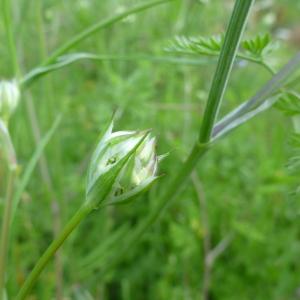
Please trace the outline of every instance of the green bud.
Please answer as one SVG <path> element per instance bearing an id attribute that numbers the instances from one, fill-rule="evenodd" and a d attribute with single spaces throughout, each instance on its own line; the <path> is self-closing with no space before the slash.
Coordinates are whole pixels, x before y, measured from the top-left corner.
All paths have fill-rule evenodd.
<path id="1" fill-rule="evenodd" d="M 0 81 L 0 116 L 3 120 L 7 121 L 12 114 L 16 108 L 18 104 L 20 96 L 20 93 L 19 88 L 16 81 L 12 80 L 13 81 Z"/>
<path id="2" fill-rule="evenodd" d="M 126 202 L 147 188 L 158 178 L 156 175 L 159 159 L 155 153 L 155 139 L 149 137 L 149 132 L 123 131 L 113 132 L 113 124 L 112 122 L 101 138 L 92 156 L 88 173 L 86 194 L 88 201 L 92 201 L 97 208 L 104 199 L 108 203 L 122 203 Z"/>

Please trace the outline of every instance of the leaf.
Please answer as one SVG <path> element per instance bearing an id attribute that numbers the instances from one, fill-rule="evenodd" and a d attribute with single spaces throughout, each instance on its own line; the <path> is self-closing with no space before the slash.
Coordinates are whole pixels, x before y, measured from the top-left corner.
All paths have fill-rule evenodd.
<path id="1" fill-rule="evenodd" d="M 173 41 L 169 42 L 169 45 L 165 49 L 165 51 L 174 53 L 189 54 L 212 55 L 219 55 L 224 40 L 224 36 L 201 37 L 193 37 L 177 36 Z"/>
<path id="2" fill-rule="evenodd" d="M 46 146 L 49 142 L 59 125 L 61 121 L 61 116 L 58 116 L 49 130 L 46 134 L 41 140 L 27 165 L 18 185 L 13 199 L 13 205 L 11 222 L 13 222 L 14 217 L 19 203 L 22 195 L 28 184 L 35 167 L 41 156 Z"/>
<path id="3" fill-rule="evenodd" d="M 255 57 L 257 57 L 261 58 L 271 53 L 277 46 L 271 41 L 271 37 L 268 33 L 263 35 L 261 34 L 251 39 L 245 40 L 241 43 L 243 49 L 251 55 Z"/>
<path id="4" fill-rule="evenodd" d="M 300 113 L 300 97 L 297 93 L 287 92 L 288 93 L 283 93 L 276 104 L 275 107 L 281 111 L 286 115 L 291 116 L 299 115 Z"/>
<path id="5" fill-rule="evenodd" d="M 201 36 L 197 37 L 193 37 L 179 36 L 175 37 L 172 41 L 171 40 L 166 48 L 165 46 L 165 51 L 172 53 L 194 55 L 219 56 L 224 39 L 224 35 L 216 35 L 218 36 L 205 37 Z M 242 45 L 241 49 L 237 52 L 237 59 L 241 60 L 245 60 L 254 63 L 261 64 L 271 72 L 273 72 L 272 68 L 266 62 L 267 55 L 269 55 L 273 50 L 277 48 L 277 44 L 272 42 L 269 33 L 264 35 L 259 35 L 253 38 L 254 39 L 245 40 L 241 43 Z"/>
<path id="6" fill-rule="evenodd" d="M 249 100 L 243 103 L 216 123 L 213 130 L 213 141 L 219 138 L 228 133 L 237 127 L 243 124 L 260 113 L 271 107 L 278 99 L 281 94 L 278 94 L 278 92 L 284 85 L 286 81 L 295 71 L 299 69 L 300 63 L 300 52 L 299 52 L 275 75 Z"/>

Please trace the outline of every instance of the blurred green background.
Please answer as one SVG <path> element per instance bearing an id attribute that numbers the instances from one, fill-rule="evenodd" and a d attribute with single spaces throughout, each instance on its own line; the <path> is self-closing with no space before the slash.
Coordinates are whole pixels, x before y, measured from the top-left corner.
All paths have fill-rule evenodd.
<path id="1" fill-rule="evenodd" d="M 202 0 L 177 1 L 158 6 L 125 19 L 87 39 L 71 52 L 84 52 L 118 56 L 131 56 L 130 60 L 81 61 L 37 80 L 23 95 L 21 103 L 11 122 L 11 130 L 21 168 L 25 166 L 36 147 L 36 142 L 48 131 L 58 114 L 63 113 L 62 122 L 47 147 L 22 198 L 13 230 L 13 238 L 9 254 L 8 291 L 14 296 L 39 256 L 59 229 L 77 209 L 84 198 L 86 168 L 99 133 L 115 113 L 117 130 L 130 130 L 152 128 L 158 139 L 158 153 L 170 152 L 169 156 L 162 164 L 160 172 L 166 175 L 150 191 L 131 204 L 123 207 L 111 207 L 95 213 L 85 221 L 66 243 L 54 261 L 43 274 L 29 299 L 65 299 L 150 300 L 212 299 L 233 300 L 300 299 L 300 204 L 297 192 L 298 174 L 290 174 L 286 167 L 291 151 L 287 141 L 294 130 L 290 119 L 274 108 L 256 118 L 224 139 L 201 161 L 187 187 L 168 208 L 159 220 L 125 256 L 121 263 L 113 266 L 113 261 L 130 232 L 155 206 L 157 197 L 188 152 L 197 136 L 205 103 L 216 63 L 215 59 L 200 57 L 198 64 L 187 64 L 175 59 L 172 63 L 163 60 L 153 61 L 154 57 L 174 57 L 163 50 L 176 35 L 197 36 L 209 36 L 225 32 L 234 1 Z M 78 32 L 98 21 L 143 1 L 125 0 L 17 0 L 13 2 L 14 29 L 20 66 L 24 74 L 33 68 L 51 52 Z M 300 2 L 292 0 L 257 0 L 251 14 L 245 37 L 252 37 L 260 33 L 270 33 L 279 46 L 272 56 L 272 63 L 278 70 L 300 46 Z M 220 114 L 222 115 L 252 95 L 271 77 L 261 66 L 245 63 L 235 66 Z M 4 25 L 0 24 L 0 73 L 2 78 L 13 77 L 10 52 L 7 46 Z M 1 188 L 3 192 L 4 172 L 0 166 Z M 146 55 L 153 59 L 142 59 L 138 55 Z"/>

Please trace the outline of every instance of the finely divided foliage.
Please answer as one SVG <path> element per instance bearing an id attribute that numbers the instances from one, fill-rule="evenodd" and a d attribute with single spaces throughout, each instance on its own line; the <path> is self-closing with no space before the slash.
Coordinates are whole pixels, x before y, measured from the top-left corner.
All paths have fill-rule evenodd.
<path id="1" fill-rule="evenodd" d="M 200 36 L 196 37 L 178 36 L 171 40 L 165 48 L 165 51 L 173 54 L 190 55 L 219 56 L 224 40 L 224 35 L 219 35 L 217 36 L 206 37 Z M 237 58 L 255 63 L 262 64 L 272 72 L 272 67 L 269 63 L 268 60 L 272 54 L 278 47 L 277 43 L 273 42 L 269 34 L 260 34 L 250 39 L 246 39 L 241 42 L 241 46 L 237 54 Z"/>

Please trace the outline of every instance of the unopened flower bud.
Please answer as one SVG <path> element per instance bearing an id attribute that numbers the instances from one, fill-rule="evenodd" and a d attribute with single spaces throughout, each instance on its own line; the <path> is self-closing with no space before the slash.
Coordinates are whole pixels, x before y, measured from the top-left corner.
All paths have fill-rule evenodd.
<path id="1" fill-rule="evenodd" d="M 97 203 L 106 199 L 110 203 L 120 203 L 132 198 L 148 187 L 152 182 L 158 178 L 156 175 L 158 162 L 159 158 L 155 155 L 155 139 L 149 137 L 149 132 L 125 131 L 112 132 L 113 128 L 113 122 L 109 127 L 100 140 L 93 154 L 88 174 L 87 191 L 87 199 L 93 199 L 98 197 Z"/>
<path id="2" fill-rule="evenodd" d="M 1 118 L 6 121 L 8 120 L 16 108 L 18 104 L 20 96 L 20 93 L 19 88 L 16 81 L 12 80 L 13 81 L 0 81 L 0 118 Z"/>

